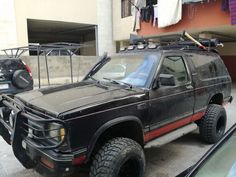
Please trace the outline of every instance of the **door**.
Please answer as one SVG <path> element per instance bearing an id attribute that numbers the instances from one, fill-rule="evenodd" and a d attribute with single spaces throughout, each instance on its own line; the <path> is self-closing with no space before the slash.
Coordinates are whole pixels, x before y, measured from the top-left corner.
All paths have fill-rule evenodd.
<path id="1" fill-rule="evenodd" d="M 163 126 L 168 125 L 170 130 L 174 129 L 183 125 L 183 123 L 185 124 L 188 119 L 191 120 L 193 114 L 194 102 L 194 88 L 193 88 L 190 76 L 190 72 L 183 56 L 181 55 L 167 55 L 163 57 L 162 63 L 159 74 L 157 75 L 157 79 L 159 82 L 159 88 L 150 90 L 150 109 L 152 117 L 150 127 L 151 131 Z M 161 84 L 160 77 L 161 75 L 172 76 L 174 84 L 169 85 L 165 85 Z"/>

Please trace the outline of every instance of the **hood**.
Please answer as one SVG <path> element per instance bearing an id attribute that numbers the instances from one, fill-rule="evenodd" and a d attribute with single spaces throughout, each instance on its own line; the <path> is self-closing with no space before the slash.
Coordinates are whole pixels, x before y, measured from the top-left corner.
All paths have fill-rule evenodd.
<path id="1" fill-rule="evenodd" d="M 91 107 L 93 106 L 111 102 L 114 100 L 120 99 L 134 95 L 138 94 L 137 90 L 129 90 L 123 89 L 118 86 L 109 86 L 107 89 L 99 86 L 93 83 L 83 82 L 78 83 L 56 87 L 50 87 L 45 89 L 41 89 L 23 93 L 16 95 L 16 98 L 20 99 L 25 104 L 30 107 L 34 107 L 57 116 L 62 113 L 76 109 L 80 108 L 84 109 L 87 107 Z"/>

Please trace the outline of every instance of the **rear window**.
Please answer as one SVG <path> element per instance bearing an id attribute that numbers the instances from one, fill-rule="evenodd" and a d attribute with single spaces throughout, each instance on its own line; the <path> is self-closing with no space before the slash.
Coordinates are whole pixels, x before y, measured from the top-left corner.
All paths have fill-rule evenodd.
<path id="1" fill-rule="evenodd" d="M 14 71 L 20 69 L 24 69 L 24 65 L 17 59 L 0 59 L 0 70 L 3 71 L 7 71 L 12 70 Z"/>
<path id="2" fill-rule="evenodd" d="M 228 74 L 227 70 L 223 62 L 218 55 L 198 55 L 194 54 L 192 57 L 192 60 L 195 66 L 201 80 L 223 76 L 229 75 Z"/>

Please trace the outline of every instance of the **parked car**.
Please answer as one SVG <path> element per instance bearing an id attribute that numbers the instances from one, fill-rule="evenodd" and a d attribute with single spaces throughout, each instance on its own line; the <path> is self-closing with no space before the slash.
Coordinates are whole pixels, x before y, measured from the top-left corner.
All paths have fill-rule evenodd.
<path id="1" fill-rule="evenodd" d="M 0 121 L 0 133 L 5 140 L 12 145 L 15 156 L 26 168 L 35 168 L 38 172 L 62 176 L 69 175 L 77 169 L 85 165 L 90 166 L 90 177 L 143 177 L 145 169 L 145 157 L 143 149 L 147 147 L 160 146 L 196 129 L 199 127 L 202 139 L 208 143 L 216 143 L 223 135 L 225 130 L 227 117 L 223 104 L 232 101 L 231 90 L 231 79 L 225 66 L 219 55 L 214 51 L 201 49 L 187 45 L 150 46 L 141 44 L 133 46 L 113 56 L 104 56 L 91 70 L 81 82 L 50 88 L 45 88 L 12 96 L 3 95 L 1 102 L 5 105 L 4 117 Z M 112 71 L 116 72 L 115 66 L 123 68 L 117 79 L 117 74 L 111 74 Z"/>
<path id="2" fill-rule="evenodd" d="M 21 60 L 17 58 L 8 58 L 4 59 L 0 59 L 0 94 L 15 94 L 20 93 L 26 91 L 32 90 L 33 88 L 33 83 L 32 74 L 30 69 L 29 66 L 25 65 L 27 64 Z"/>
<path id="3" fill-rule="evenodd" d="M 222 138 L 219 142 L 210 149 L 197 163 L 180 174 L 176 177 L 235 177 L 236 175 L 236 124 L 232 126 L 232 127 Z"/>

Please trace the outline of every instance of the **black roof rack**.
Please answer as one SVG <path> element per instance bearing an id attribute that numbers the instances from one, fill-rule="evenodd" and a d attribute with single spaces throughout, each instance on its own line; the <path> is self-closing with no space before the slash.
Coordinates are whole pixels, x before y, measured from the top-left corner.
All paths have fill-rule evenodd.
<path id="1" fill-rule="evenodd" d="M 132 45 L 137 46 L 141 44 L 145 45 L 144 49 L 145 48 L 150 44 L 154 44 L 158 47 L 153 47 L 152 49 L 156 48 L 160 49 L 171 50 L 169 49 L 188 50 L 197 50 L 208 51 L 217 52 L 217 50 L 215 48 L 219 46 L 223 46 L 224 45 L 218 41 L 220 40 L 216 39 L 204 39 L 200 38 L 198 42 L 200 42 L 202 46 L 199 46 L 196 42 L 188 40 L 189 38 L 183 35 L 187 32 L 182 33 L 184 34 L 177 34 L 161 36 L 154 36 L 142 37 L 135 35 L 130 35 L 130 45 Z"/>

